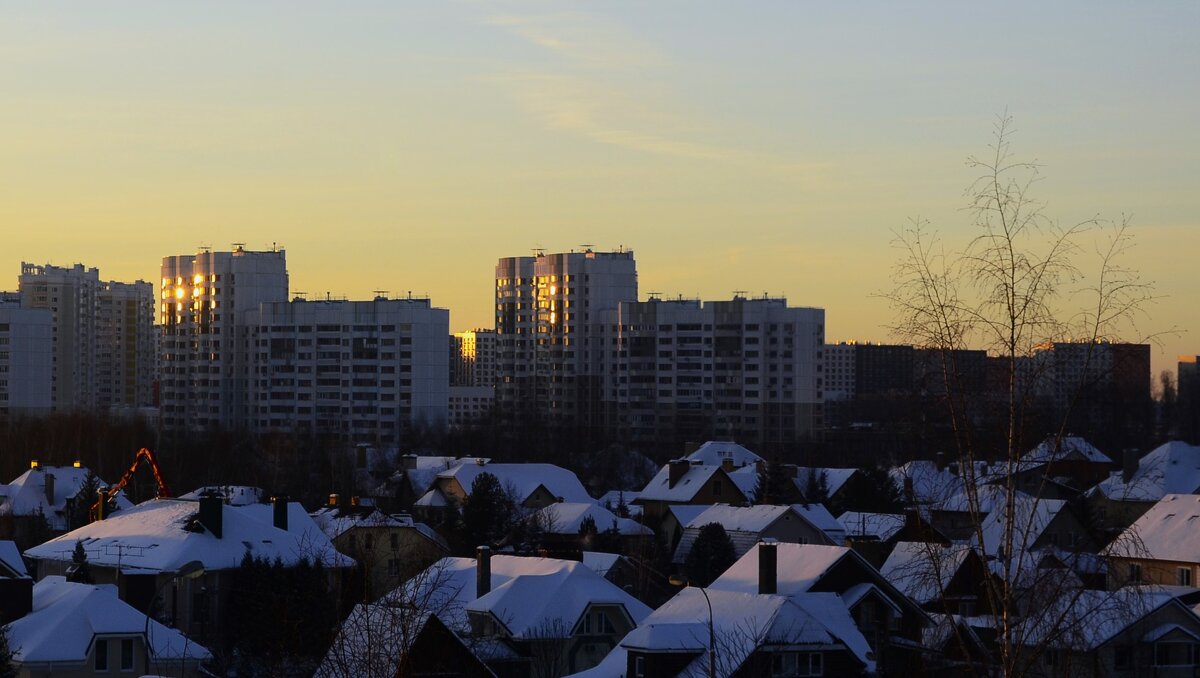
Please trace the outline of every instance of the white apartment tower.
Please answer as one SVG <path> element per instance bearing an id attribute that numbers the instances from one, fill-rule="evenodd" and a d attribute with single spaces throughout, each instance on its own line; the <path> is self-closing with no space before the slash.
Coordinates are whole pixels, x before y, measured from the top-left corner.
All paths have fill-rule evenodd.
<path id="1" fill-rule="evenodd" d="M 22 309 L 19 294 L 0 292 L 0 417 L 17 413 L 44 413 L 50 411 L 53 403 L 51 392 L 53 373 L 53 316 L 49 309 Z"/>
<path id="2" fill-rule="evenodd" d="M 168 256 L 162 260 L 159 308 L 161 331 L 161 412 L 164 427 L 174 430 L 201 430 L 209 427 L 236 428 L 251 425 L 252 343 L 255 318 L 260 304 L 288 301 L 288 278 L 284 250 L 250 251 L 238 246 L 231 252 L 202 251 L 192 255 Z"/>
<path id="3" fill-rule="evenodd" d="M 141 281 L 129 283 L 100 281 L 98 269 L 77 264 L 71 268 L 23 263 L 20 278 L 20 297 L 23 308 L 49 310 L 52 318 L 53 373 L 51 391 L 54 410 L 81 409 L 107 411 L 114 407 L 137 407 L 153 405 L 154 358 L 153 293 L 151 284 Z"/>
<path id="4" fill-rule="evenodd" d="M 428 299 L 387 299 L 380 296 L 372 301 L 347 301 L 339 300 L 260 303 L 258 312 L 248 315 L 256 368 L 251 384 L 252 426 L 259 431 L 296 431 L 353 442 L 380 445 L 395 444 L 402 433 L 415 427 L 443 428 L 447 421 L 449 356 L 448 349 L 449 310 L 433 307 Z"/>
<path id="5" fill-rule="evenodd" d="M 497 405 L 510 417 L 531 417 L 575 425 L 599 424 L 602 347 L 599 343 L 603 312 L 616 309 L 618 303 L 637 301 L 637 275 L 633 251 L 597 252 L 587 249 L 581 252 L 501 258 L 496 267 L 496 330 L 499 343 L 497 365 Z"/>

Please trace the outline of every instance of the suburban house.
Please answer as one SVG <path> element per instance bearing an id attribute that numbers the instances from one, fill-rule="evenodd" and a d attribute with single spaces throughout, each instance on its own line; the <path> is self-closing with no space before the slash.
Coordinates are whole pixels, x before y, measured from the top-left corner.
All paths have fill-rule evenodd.
<path id="1" fill-rule="evenodd" d="M 745 467 L 740 470 L 727 470 L 719 465 L 704 464 L 683 459 L 677 459 L 671 461 L 661 469 L 639 494 L 634 503 L 642 507 L 647 523 L 654 524 L 662 520 L 666 513 L 668 506 L 676 504 L 707 505 L 722 503 L 742 505 L 748 504 L 753 498 L 757 484 L 757 475 L 753 466 Z"/>
<path id="2" fill-rule="evenodd" d="M 212 658 L 210 652 L 178 631 L 158 623 L 119 599 L 113 586 L 72 583 L 59 576 L 47 576 L 32 586 L 32 608 L 3 628 L 12 652 L 12 663 L 20 678 L 48 678 L 61 676 L 130 675 L 138 676 L 152 674 L 192 677 L 208 675 L 200 666 Z"/>
<path id="3" fill-rule="evenodd" d="M 427 509 L 461 505 L 468 497 L 475 479 L 482 473 L 489 473 L 496 477 L 502 487 L 512 493 L 516 504 L 526 508 L 538 509 L 557 502 L 573 502 L 590 503 L 594 501 L 574 473 L 556 465 L 540 463 L 492 463 L 485 459 L 477 459 L 472 462 L 457 465 L 436 474 L 434 482 L 430 490 L 415 503 L 414 508 Z"/>
<path id="4" fill-rule="evenodd" d="M 1118 533 L 1133 523 L 1167 494 L 1200 494 L 1200 447 L 1179 441 L 1171 441 L 1160 446 L 1139 459 L 1135 451 L 1130 450 L 1123 459 L 1123 467 L 1095 485 L 1087 494 L 1089 504 L 1097 522 L 1104 528 Z"/>
<path id="5" fill-rule="evenodd" d="M 369 606 L 362 606 L 343 627 L 325 664 L 333 666 L 348 659 L 335 655 L 344 647 L 356 647 L 354 638 L 373 634 L 376 639 L 390 639 L 396 655 L 387 658 L 395 666 L 440 652 L 450 642 L 444 635 L 426 630 L 432 618 L 455 635 L 460 643 L 498 675 L 563 675 L 588 669 L 600 662 L 617 642 L 651 613 L 649 608 L 579 561 L 494 555 L 485 547 L 481 547 L 477 558 L 445 558 Z M 367 623 L 371 619 L 379 620 L 379 628 Z"/>
<path id="6" fill-rule="evenodd" d="M 806 496 L 810 487 L 822 487 L 825 492 L 824 502 L 832 505 L 839 504 L 844 501 L 843 491 L 849 487 L 849 483 L 860 471 L 856 468 L 810 467 L 794 466 L 794 482 L 797 489 L 807 500 L 818 502 L 818 498 Z"/>
<path id="7" fill-rule="evenodd" d="M 157 606 L 176 628 L 191 636 L 208 640 L 222 625 L 228 608 L 232 577 L 247 554 L 291 567 L 304 559 L 331 568 L 353 567 L 355 561 L 337 551 L 299 504 L 278 501 L 273 505 L 227 506 L 220 497 L 202 497 L 198 502 L 175 499 L 151 499 L 27 550 L 24 555 L 35 563 L 38 578 L 67 574 L 76 544 L 82 544 L 93 576 L 98 583 L 116 585 L 120 598 L 141 611 Z M 198 566 L 204 568 L 190 577 L 181 574 Z"/>
<path id="8" fill-rule="evenodd" d="M 1200 531 L 1200 495 L 1188 494 L 1167 494 L 1100 552 L 1109 559 L 1109 587 L 1115 589 L 1130 583 L 1140 583 L 1196 587 L 1200 571 L 1200 540 L 1196 539 Z"/>
<path id="9" fill-rule="evenodd" d="M 593 503 L 562 502 L 548 505 L 529 517 L 541 534 L 541 547 L 547 549 L 551 556 L 576 557 L 583 551 L 602 548 L 624 552 L 634 552 L 654 538 L 654 531 L 635 520 L 618 516 L 597 502 Z M 596 529 L 591 532 L 584 532 L 586 525 Z"/>
<path id="10" fill-rule="evenodd" d="M 717 504 L 696 515 L 684 528 L 681 538 L 675 550 L 672 562 L 678 564 L 685 563 L 692 546 L 703 527 L 711 523 L 721 524 L 732 542 L 736 556 L 740 557 L 764 539 L 772 539 L 783 543 L 841 545 L 843 533 L 841 525 L 820 504 L 787 506 L 761 505 L 746 507 Z"/>
<path id="11" fill-rule="evenodd" d="M 362 593 L 366 600 L 373 600 L 394 589 L 407 579 L 449 553 L 449 546 L 439 534 L 426 525 L 405 514 L 390 515 L 380 511 L 369 499 L 330 505 L 312 513 L 311 518 L 337 550 L 352 557 L 363 572 L 365 589 Z"/>
<path id="12" fill-rule="evenodd" d="M 846 544 L 851 546 L 876 567 L 880 567 L 889 556 L 896 544 L 905 541 L 933 542 L 943 544 L 949 544 L 950 540 L 921 517 L 916 510 L 909 510 L 902 514 L 847 511 L 837 518 L 844 530 Z"/>
<path id="13" fill-rule="evenodd" d="M 750 550 L 713 583 L 708 589 L 748 593 L 759 592 L 760 568 L 770 570 L 771 560 L 777 561 L 776 593 L 786 596 L 815 592 L 837 593 L 872 650 L 882 672 L 915 672 L 921 667 L 922 659 L 919 651 L 922 629 L 930 623 L 926 613 L 911 601 L 864 559 L 849 547 L 763 543 Z M 759 562 L 765 552 L 768 563 Z"/>
<path id="14" fill-rule="evenodd" d="M 690 462 L 705 465 L 720 466 L 729 471 L 749 466 L 754 467 L 765 462 L 761 456 L 734 442 L 726 441 L 707 441 L 685 457 Z"/>
<path id="15" fill-rule="evenodd" d="M 1024 455 L 1014 465 L 996 464 L 994 470 L 1003 472 L 994 477 L 990 482 L 1003 482 L 1005 475 L 1011 473 L 1015 478 L 1015 486 L 1024 493 L 1043 498 L 1068 499 L 1075 497 L 1108 476 L 1113 466 L 1113 460 L 1083 438 L 1075 436 L 1050 436 Z"/>
<path id="16" fill-rule="evenodd" d="M 0 485 L 0 539 L 15 540 L 20 548 L 26 548 L 85 524 L 90 510 L 89 500 L 79 497 L 91 472 L 82 466 L 42 466 L 33 461 L 31 468 L 7 485 Z M 115 499 L 116 509 L 127 508 L 132 505 L 122 491 Z M 96 479 L 97 486 L 107 486 L 104 481 Z"/>
<path id="17" fill-rule="evenodd" d="M 447 456 L 430 456 L 410 454 L 400 456 L 400 467 L 383 485 L 378 493 L 387 495 L 398 502 L 401 507 L 410 507 L 433 487 L 438 474 L 460 464 L 467 463 L 475 463 L 475 458 L 458 458 Z"/>
<path id="18" fill-rule="evenodd" d="M 971 617 L 989 613 L 991 607 L 985 580 L 993 576 L 977 550 L 967 544 L 944 544 L 925 542 L 901 541 L 896 544 L 879 572 L 899 591 L 928 612 L 936 614 L 948 614 Z"/>

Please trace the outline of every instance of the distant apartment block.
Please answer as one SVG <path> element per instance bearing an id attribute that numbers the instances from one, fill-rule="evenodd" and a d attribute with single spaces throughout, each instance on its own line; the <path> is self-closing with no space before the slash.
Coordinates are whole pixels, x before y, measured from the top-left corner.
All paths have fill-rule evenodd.
<path id="1" fill-rule="evenodd" d="M 602 314 L 615 310 L 621 302 L 637 302 L 637 275 L 633 251 L 598 252 L 589 249 L 579 252 L 500 258 L 495 270 L 496 331 L 498 340 L 496 398 L 499 409 L 510 421 L 524 417 L 577 426 L 599 425 L 604 347 L 599 343 L 605 321 Z"/>
<path id="2" fill-rule="evenodd" d="M 603 330 L 599 338 L 604 380 L 601 406 L 610 423 L 636 442 L 697 440 L 727 437 L 760 449 L 779 449 L 818 434 L 823 425 L 822 415 L 823 389 L 820 370 L 824 340 L 824 309 L 790 307 L 783 298 L 749 299 L 737 296 L 728 301 L 658 300 L 620 303 L 617 309 L 603 314 Z"/>
<path id="3" fill-rule="evenodd" d="M 1200 355 L 1183 355 L 1178 357 L 1177 368 L 1177 404 L 1172 433 L 1180 439 L 1195 445 L 1200 445 Z"/>
<path id="4" fill-rule="evenodd" d="M 450 336 L 450 385 L 466 387 L 491 387 L 495 385 L 497 372 L 497 358 L 498 336 L 494 330 L 476 329 L 469 331 L 456 333 Z"/>
<path id="5" fill-rule="evenodd" d="M 161 354 L 161 414 L 164 427 L 174 430 L 202 430 L 210 427 L 239 428 L 252 424 L 250 390 L 255 379 L 250 344 L 255 326 L 250 316 L 257 313 L 260 304 L 288 301 L 288 279 L 284 250 L 250 251 L 240 246 L 229 252 L 202 251 L 192 255 L 169 256 L 162 259 L 160 296 Z"/>
<path id="6" fill-rule="evenodd" d="M 403 431 L 420 426 L 443 428 L 447 421 L 449 356 L 447 348 L 449 311 L 433 307 L 428 299 L 387 299 L 380 296 L 372 301 L 304 301 L 263 303 L 247 316 L 253 350 L 254 377 L 251 382 L 252 426 L 259 431 L 299 431 L 361 443 L 392 444 Z"/>
<path id="7" fill-rule="evenodd" d="M 155 369 L 152 285 L 143 281 L 128 283 L 100 281 L 98 269 L 77 264 L 71 268 L 23 263 L 19 280 L 21 305 L 25 308 L 50 310 L 52 320 L 53 372 L 51 390 L 54 410 L 76 409 L 106 411 L 115 408 L 152 406 Z"/>
<path id="8" fill-rule="evenodd" d="M 53 347 L 53 315 L 48 309 L 22 309 L 18 293 L 0 293 L 0 416 L 22 413 L 46 413 L 52 409 Z"/>

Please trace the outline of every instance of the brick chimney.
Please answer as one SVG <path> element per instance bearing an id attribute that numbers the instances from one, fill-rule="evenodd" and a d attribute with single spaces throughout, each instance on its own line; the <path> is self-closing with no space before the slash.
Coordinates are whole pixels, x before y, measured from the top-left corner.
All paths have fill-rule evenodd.
<path id="1" fill-rule="evenodd" d="M 223 531 L 223 499 L 218 496 L 213 496 L 202 496 L 199 500 L 199 522 L 216 537 L 221 539 Z"/>
<path id="2" fill-rule="evenodd" d="M 54 496 L 55 494 L 55 475 L 43 470 L 45 496 L 46 496 L 47 503 L 53 506 L 55 502 Z"/>
<path id="3" fill-rule="evenodd" d="M 734 469 L 734 463 L 732 458 L 726 457 L 721 460 L 721 468 L 727 473 L 731 473 Z"/>
<path id="4" fill-rule="evenodd" d="M 759 579 L 758 594 L 777 594 L 778 571 L 777 564 L 777 542 L 773 539 L 764 539 L 758 544 Z"/>
<path id="5" fill-rule="evenodd" d="M 477 546 L 476 596 L 478 599 L 490 593 L 491 583 L 491 569 L 490 565 L 491 553 L 490 547 L 485 545 Z"/>
<path id="6" fill-rule="evenodd" d="M 676 459 L 668 462 L 668 487 L 673 488 L 683 477 L 688 471 L 690 467 L 690 462 L 686 459 Z"/>
<path id="7" fill-rule="evenodd" d="M 276 528 L 287 531 L 288 527 L 288 499 L 285 495 L 272 497 L 273 519 L 273 524 Z"/>
<path id="8" fill-rule="evenodd" d="M 415 470 L 417 467 L 417 455 L 412 453 L 402 455 L 402 469 L 408 471 Z"/>
<path id="9" fill-rule="evenodd" d="M 337 507 L 339 504 L 339 495 L 336 493 L 331 493 L 328 498 L 328 507 Z"/>
<path id="10" fill-rule="evenodd" d="M 1140 450 L 1137 448 L 1127 448 L 1123 450 L 1122 465 L 1122 478 L 1125 483 L 1129 483 L 1139 468 L 1140 456 Z"/>

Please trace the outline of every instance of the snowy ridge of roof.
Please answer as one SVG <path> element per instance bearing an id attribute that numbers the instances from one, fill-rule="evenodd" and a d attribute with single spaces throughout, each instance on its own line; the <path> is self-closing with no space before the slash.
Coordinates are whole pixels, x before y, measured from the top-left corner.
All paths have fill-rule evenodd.
<path id="1" fill-rule="evenodd" d="M 670 463 L 663 466 L 639 494 L 637 502 L 653 501 L 676 502 L 684 503 L 692 500 L 695 496 L 716 473 L 725 473 L 719 466 L 702 464 L 689 464 L 688 468 L 672 487 L 669 481 L 670 475 Z M 739 501 L 748 499 L 757 483 L 756 474 L 735 472 L 726 475 L 737 490 Z M 745 488 L 748 484 L 750 488 L 749 493 Z"/>
<path id="2" fill-rule="evenodd" d="M 86 660 L 95 635 L 116 634 L 141 636 L 146 628 L 147 617 L 119 599 L 110 587 L 72 583 L 59 576 L 47 576 L 33 586 L 33 610 L 27 615 L 14 621 L 7 627 L 8 637 L 14 660 L 26 664 L 44 662 L 82 662 Z M 206 648 L 188 640 L 182 633 L 149 619 L 150 650 L 154 661 L 189 659 L 208 660 L 212 656 Z"/>
<path id="3" fill-rule="evenodd" d="M 1029 645 L 1045 644 L 1049 647 L 1088 651 L 1098 648 L 1132 625 L 1165 605 L 1177 605 L 1185 614 L 1192 612 L 1171 594 L 1144 587 L 1128 587 L 1114 591 L 1103 591 L 1088 589 L 1071 591 L 1055 600 L 1047 601 L 1046 609 L 1034 619 L 1025 623 L 1024 642 Z M 1062 629 L 1070 629 L 1065 634 Z"/>
<path id="4" fill-rule="evenodd" d="M 511 487 L 516 491 L 518 502 L 522 502 L 529 498 L 539 487 L 543 487 L 555 497 L 561 497 L 563 501 L 588 503 L 593 501 L 575 474 L 567 469 L 555 465 L 542 463 L 465 463 L 436 474 L 439 479 L 455 478 L 469 496 L 474 480 L 483 472 L 489 473 L 496 477 L 503 488 Z"/>
<path id="5" fill-rule="evenodd" d="M 798 489 L 802 492 L 807 488 L 809 475 L 818 472 L 823 474 L 829 497 L 837 494 L 848 481 L 858 472 L 858 468 L 814 467 L 797 467 L 797 474 L 794 480 Z"/>
<path id="6" fill-rule="evenodd" d="M 1196 563 L 1200 561 L 1200 540 L 1196 537 L 1200 526 L 1200 495 L 1186 494 L 1168 494 L 1156 503 L 1120 535 L 1101 551 L 1101 555 Z"/>
<path id="7" fill-rule="evenodd" d="M 1055 461 L 1076 460 L 1107 464 L 1114 463 L 1111 459 L 1088 441 L 1081 437 L 1075 436 L 1065 436 L 1058 440 L 1052 435 L 1046 439 L 1022 456 L 1021 461 L 1030 462 L 1046 463 Z"/>
<path id="8" fill-rule="evenodd" d="M 1039 499 L 1025 495 L 1014 495 L 1011 513 L 1012 523 L 1012 557 L 1023 556 L 1033 545 L 1066 504 L 1065 500 Z M 1001 546 L 1005 544 L 1005 529 L 1008 519 L 1008 502 L 1001 502 L 994 506 L 979 526 L 983 544 L 978 544 L 978 538 L 972 538 L 987 556 L 997 555 Z"/>
<path id="9" fill-rule="evenodd" d="M 828 510 L 823 504 L 815 503 L 808 504 L 792 504 L 791 509 L 815 527 L 825 533 L 834 545 L 839 545 L 843 543 L 845 538 L 845 528 Z"/>
<path id="10" fill-rule="evenodd" d="M 271 560 L 279 559 L 286 565 L 296 564 L 303 558 L 318 560 L 327 567 L 352 566 L 354 561 L 334 550 L 328 539 L 315 525 L 308 531 L 311 541 L 252 516 L 245 510 L 252 507 L 236 508 L 222 505 L 223 536 L 219 539 L 208 530 L 194 527 L 199 507 L 197 502 L 174 499 L 156 499 L 147 501 L 53 539 L 26 551 L 27 556 L 35 559 L 70 560 L 76 541 L 82 541 L 91 564 L 106 567 L 119 567 L 126 572 L 152 572 L 175 571 L 190 561 L 200 561 L 209 570 L 231 569 L 239 566 L 246 552 Z M 298 513 L 311 523 L 301 507 Z M 294 513 L 289 508 L 289 520 Z"/>
<path id="11" fill-rule="evenodd" d="M 42 512 L 52 529 L 60 531 L 67 529 L 67 517 L 64 512 L 68 500 L 76 496 L 84 484 L 90 470 L 82 467 L 40 466 L 28 470 L 6 486 L 0 485 L 0 516 L 29 516 Z M 48 474 L 54 476 L 53 502 L 46 497 L 46 478 Z M 116 500 L 118 511 L 132 506 L 122 490 Z M 100 486 L 108 486 L 103 480 L 97 479 Z"/>
<path id="12" fill-rule="evenodd" d="M 548 505 L 536 513 L 548 533 L 578 535 L 585 518 L 592 518 L 598 531 L 603 532 L 610 529 L 615 525 L 621 535 L 653 535 L 653 530 L 631 519 L 621 518 L 597 503 L 584 503 L 563 502 Z"/>
<path id="13" fill-rule="evenodd" d="M 29 577 L 29 573 L 14 541 L 10 540 L 0 540 L 0 563 L 5 568 L 12 571 L 16 577 Z"/>
<path id="14" fill-rule="evenodd" d="M 1157 501 L 1168 494 L 1200 494 L 1200 446 L 1195 446 L 1179 441 L 1170 441 L 1156 448 L 1141 459 L 1129 482 L 1125 482 L 1121 472 L 1115 473 L 1095 486 L 1088 494 L 1093 495 L 1098 492 L 1110 500 L 1123 501 Z"/>
<path id="15" fill-rule="evenodd" d="M 882 542 L 888 541 L 900 531 L 905 525 L 905 515 L 899 514 L 847 511 L 837 518 L 848 537 L 870 537 L 875 538 Z"/>
<path id="16" fill-rule="evenodd" d="M 902 593 L 918 604 L 926 604 L 940 597 L 968 556 L 972 548 L 963 544 L 944 545 L 933 543 L 901 541 L 897 544 L 880 570 L 881 575 Z"/>
<path id="17" fill-rule="evenodd" d="M 844 558 L 854 556 L 850 548 L 838 546 L 806 545 L 779 543 L 777 547 L 777 590 L 782 596 L 806 592 L 835 565 Z M 759 580 L 758 557 L 759 548 L 752 548 L 710 585 L 710 590 L 714 589 L 752 593 L 757 592 Z"/>
<path id="18" fill-rule="evenodd" d="M 726 504 L 714 504 L 691 519 L 684 527 L 689 528 L 700 528 L 710 523 L 719 523 L 728 531 L 762 532 L 789 511 L 791 507 L 779 505 L 759 505 L 747 507 L 737 507 Z"/>
<path id="19" fill-rule="evenodd" d="M 222 497 L 227 504 L 234 506 L 244 506 L 263 502 L 266 498 L 266 494 L 263 489 L 251 486 L 227 485 L 202 486 L 177 498 L 191 500 L 197 500 L 206 495 L 213 495 Z"/>
<path id="20" fill-rule="evenodd" d="M 721 441 L 707 441 L 701 445 L 694 451 L 686 456 L 689 461 L 709 465 L 720 465 L 727 460 L 731 462 L 735 468 L 749 465 L 753 466 L 756 462 L 763 461 L 763 458 L 743 446 L 733 442 Z"/>
<path id="21" fill-rule="evenodd" d="M 582 551 L 582 562 L 591 569 L 602 576 L 606 576 L 609 572 L 623 556 L 617 554 L 594 551 Z"/>

